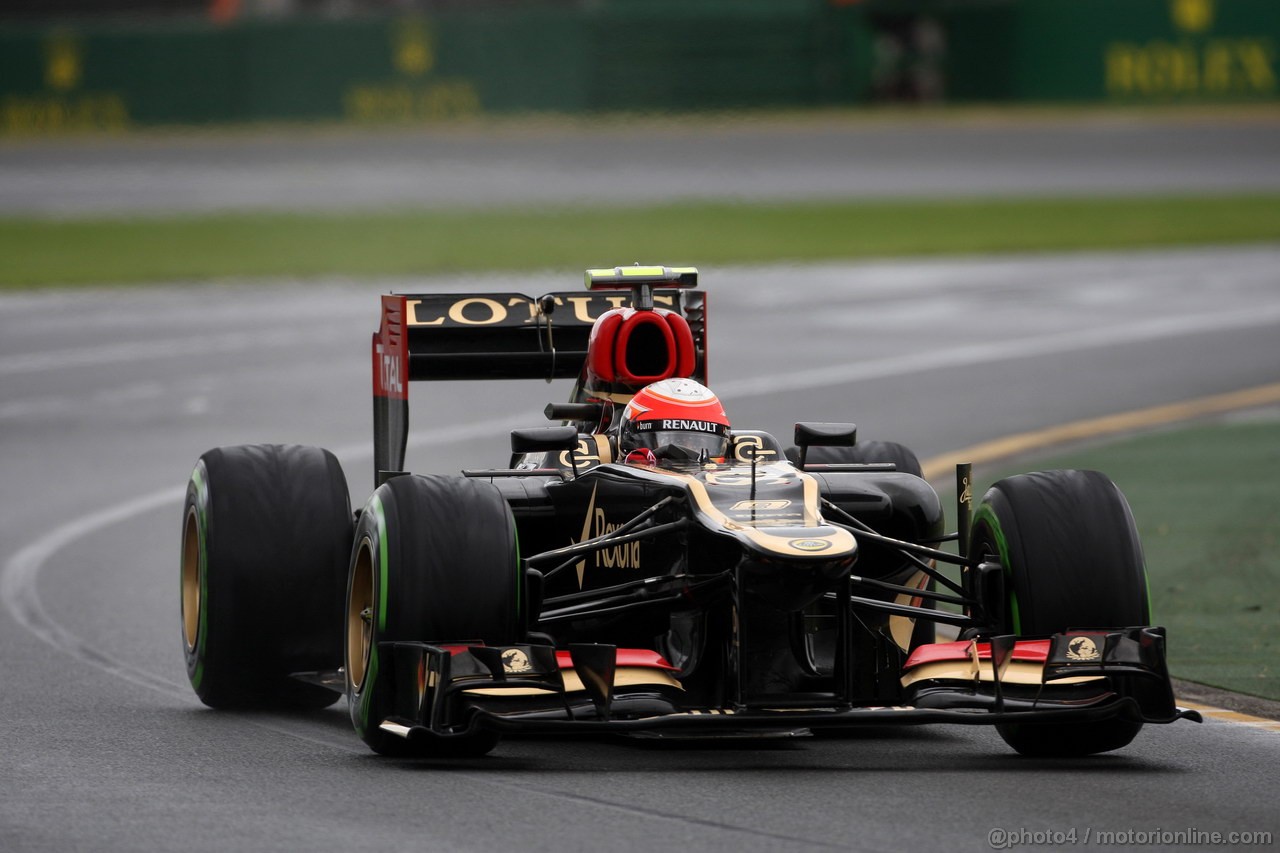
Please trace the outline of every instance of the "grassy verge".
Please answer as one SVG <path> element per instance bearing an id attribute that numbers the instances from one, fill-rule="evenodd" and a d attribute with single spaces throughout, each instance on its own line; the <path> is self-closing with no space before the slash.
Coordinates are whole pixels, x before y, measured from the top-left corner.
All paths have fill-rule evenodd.
<path id="1" fill-rule="evenodd" d="M 1130 500 L 1145 548 L 1154 622 L 1169 628 L 1169 664 L 1174 677 L 1280 701 L 1280 695 L 1280 561 L 1280 421 L 1272 421 L 1189 427 L 1037 460 L 1016 469 L 1091 468 L 1106 472 Z"/>
<path id="2" fill-rule="evenodd" d="M 1280 194 L 1200 197 L 880 201 L 779 204 L 694 203 L 640 208 L 566 208 L 490 211 L 399 211 L 329 214 L 229 214 L 151 218 L 52 220 L 0 218 L 0 288 L 235 277 L 347 275 L 420 275 L 485 270 L 578 268 L 632 261 L 715 265 L 913 255 L 1126 248 L 1280 240 Z"/>

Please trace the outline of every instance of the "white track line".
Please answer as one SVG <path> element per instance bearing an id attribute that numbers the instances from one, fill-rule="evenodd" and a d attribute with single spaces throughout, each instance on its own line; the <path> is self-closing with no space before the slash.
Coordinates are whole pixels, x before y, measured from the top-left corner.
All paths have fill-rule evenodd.
<path id="1" fill-rule="evenodd" d="M 0 598 L 18 623 L 49 645 L 111 675 L 171 697 L 185 699 L 191 695 L 188 687 L 152 674 L 111 657 L 60 624 L 46 612 L 38 592 L 38 576 L 55 554 L 79 540 L 157 509 L 180 504 L 187 492 L 185 485 L 155 491 L 59 525 L 20 550 L 6 561 L 0 575 Z M 504 431 L 527 423 L 527 418 L 504 417 L 421 432 L 410 437 L 409 446 L 418 447 L 449 443 L 472 435 Z M 371 447 L 366 443 L 334 449 L 335 455 L 351 459 L 372 457 Z"/>

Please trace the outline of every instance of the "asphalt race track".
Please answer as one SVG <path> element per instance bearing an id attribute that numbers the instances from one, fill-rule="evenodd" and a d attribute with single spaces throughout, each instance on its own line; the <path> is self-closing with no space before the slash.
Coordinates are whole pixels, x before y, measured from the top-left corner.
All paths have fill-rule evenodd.
<path id="1" fill-rule="evenodd" d="M 379 291 L 408 282 L 318 283 L 275 287 L 169 287 L 153 290 L 0 297 L 0 489 L 3 495 L 0 633 L 5 689 L 0 694 L 0 835 L 7 850 L 140 849 L 725 850 L 892 849 L 987 849 L 988 830 L 1275 830 L 1274 768 L 1280 754 L 1277 734 L 1221 722 L 1153 727 L 1116 755 L 1058 763 L 1019 759 L 985 728 L 883 729 L 843 738 L 731 747 L 655 748 L 614 741 L 508 740 L 489 758 L 453 765 L 382 760 L 364 751 L 340 706 L 306 718 L 205 711 L 186 685 L 179 643 L 177 570 L 181 489 L 198 453 L 217 444 L 284 440 L 330 446 L 343 461 L 358 503 L 370 490 L 367 349 Z M 735 422 L 785 432 L 796 418 L 857 420 L 865 437 L 901 438 L 926 455 L 982 439 L 1071 419 L 1263 384 L 1280 370 L 1280 294 L 1273 283 L 1280 247 L 1235 250 L 708 271 L 703 284 L 713 296 L 711 372 Z M 532 384 L 416 386 L 411 468 L 446 472 L 505 458 L 507 428 L 538 423 L 541 407 L 566 389 Z M 522 280 L 531 294 L 578 284 L 576 275 Z M 489 278 L 460 286 L 502 286 Z"/>
<path id="2" fill-rule="evenodd" d="M 403 131 L 317 130 L 302 135 L 231 131 L 192 135 L 161 133 L 115 139 L 23 140 L 0 143 L 0 214 L 33 212 L 48 215 L 196 212 L 232 208 L 325 210 L 402 205 L 448 208 L 508 205 L 650 203 L 694 198 L 760 200 L 867 197 L 1259 191 L 1280 189 L 1280 119 L 1274 111 L 1198 115 L 1051 113 L 1030 119 L 969 112 L 941 117 L 854 118 L 823 115 L 759 121 L 716 119 L 697 122 L 659 119 L 645 124 L 509 122 L 488 126 Z"/>
<path id="3" fill-rule="evenodd" d="M 614 740 L 508 739 L 488 758 L 452 764 L 387 760 L 370 754 L 352 733 L 343 705 L 306 717 L 208 711 L 186 685 L 177 620 L 180 506 L 187 476 L 198 455 L 211 446 L 266 441 L 326 445 L 341 458 L 357 505 L 371 489 L 368 347 L 379 293 L 392 289 L 513 289 L 532 294 L 581 286 L 579 273 L 439 281 L 306 281 L 261 288 L 251 283 L 0 294 L 0 850 L 468 850 L 483 851 L 935 849 L 988 850 L 993 830 L 1059 833 L 1064 846 L 1095 847 L 1099 831 L 1280 832 L 1274 801 L 1280 734 L 1225 722 L 1150 727 L 1120 753 L 1061 763 L 1018 758 L 989 729 L 952 727 L 876 729 L 844 737 L 677 747 Z M 702 284 L 711 295 L 711 378 L 735 423 L 786 434 L 795 420 L 856 420 L 862 437 L 902 440 L 924 457 L 1010 433 L 1274 382 L 1280 371 L 1280 246 L 1250 248 L 705 270 Z M 409 466 L 422 473 L 504 461 L 507 429 L 538 423 L 545 402 L 565 399 L 566 387 L 533 382 L 415 386 Z M 1227 190 L 1248 170 L 1275 161 L 1277 154 L 1243 142 L 1235 159 L 1216 146 L 1186 147 L 1184 184 Z M 86 143 L 70 143 L 90 166 L 105 154 Z M 143 209 L 170 209 L 163 181 Z M 1163 173 L 1151 191 L 1187 188 Z M 100 209 L 81 197 L 58 211 Z M 1142 173 L 1139 145 L 1126 157 Z M 143 150 L 122 142 L 102 151 Z"/>

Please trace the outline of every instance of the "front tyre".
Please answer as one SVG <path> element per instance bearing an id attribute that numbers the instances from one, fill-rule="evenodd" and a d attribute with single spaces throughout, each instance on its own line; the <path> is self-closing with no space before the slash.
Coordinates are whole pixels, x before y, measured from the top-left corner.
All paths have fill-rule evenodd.
<path id="1" fill-rule="evenodd" d="M 378 644 L 390 641 L 446 642 L 481 642 L 488 645 L 507 645 L 523 640 L 522 576 L 514 518 L 500 492 L 492 484 L 464 478 L 436 476 L 400 476 L 385 483 L 368 499 L 357 526 L 350 566 L 346 611 L 346 677 L 351 717 L 357 733 L 372 750 L 383 755 L 449 757 L 483 755 L 497 744 L 498 734 L 484 731 L 462 736 L 416 736 L 410 741 L 379 728 L 393 706 L 396 687 L 391 666 L 383 666 Z"/>
<path id="2" fill-rule="evenodd" d="M 302 709 L 327 707 L 340 697 L 337 692 L 291 679 L 291 673 L 337 669 L 342 658 L 342 614 L 347 558 L 351 548 L 352 520 L 346 481 L 337 459 L 325 449 L 293 445 L 255 445 L 218 448 L 202 454 L 191 476 L 184 504 L 181 569 L 182 632 L 188 677 L 201 701 L 213 708 L 256 707 Z"/>
<path id="3" fill-rule="evenodd" d="M 1006 609 L 1000 631 L 1024 636 L 1049 635 L 1075 628 L 1125 627 L 1151 624 L 1143 553 L 1129 503 L 1111 480 L 1097 471 L 1059 470 L 1020 475 L 1001 480 L 990 488 L 973 514 L 971 553 L 977 561 L 996 561 L 1005 568 Z M 1142 723 L 1116 717 L 1096 722 L 1049 724 L 1013 723 L 996 727 L 1006 742 L 1021 754 L 1036 756 L 1080 756 L 1119 749 L 1131 742 L 1141 728 Z"/>

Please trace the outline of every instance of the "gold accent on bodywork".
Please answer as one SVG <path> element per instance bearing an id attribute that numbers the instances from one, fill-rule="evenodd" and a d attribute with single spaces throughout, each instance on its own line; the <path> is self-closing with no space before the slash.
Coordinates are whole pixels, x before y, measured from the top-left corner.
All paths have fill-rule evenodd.
<path id="1" fill-rule="evenodd" d="M 615 673 L 614 686 L 619 687 L 646 685 L 661 685 L 683 690 L 682 684 L 667 671 L 646 667 L 619 667 Z M 539 688 L 513 686 L 502 688 L 480 688 L 464 691 L 470 695 L 501 696 L 521 696 L 547 694 L 553 692 Z M 580 677 L 571 669 L 561 670 L 566 692 L 582 692 L 585 688 Z M 518 685 L 518 681 L 511 684 Z"/>
<path id="2" fill-rule="evenodd" d="M 635 395 L 631 393 L 621 393 L 597 391 L 590 391 L 591 397 L 612 402 L 616 405 L 620 405 L 624 406 L 630 402 Z"/>
<path id="3" fill-rule="evenodd" d="M 685 482 L 698 511 L 723 528 L 738 533 L 762 551 L 785 556 L 828 557 L 827 551 L 815 553 L 794 547 L 791 543 L 799 538 L 793 533 L 778 536 L 767 532 L 768 528 L 751 527 L 736 522 L 715 505 L 708 492 L 706 483 L 689 474 L 654 468 L 652 472 Z M 801 480 L 804 497 L 803 520 L 801 527 L 816 529 L 810 539 L 822 538 L 832 542 L 830 557 L 834 558 L 851 553 L 856 549 L 856 541 L 849 531 L 833 526 L 826 526 L 818 512 L 819 486 L 816 478 L 787 466 L 769 466 L 757 473 L 757 481 L 762 484 L 781 474 Z M 721 472 L 708 472 L 707 479 L 713 482 L 717 478 L 727 485 L 729 477 L 751 477 L 749 468 L 731 468 Z M 825 525 L 825 530 L 816 532 Z"/>
<path id="4" fill-rule="evenodd" d="M 902 687 L 906 688 L 918 682 L 931 680 L 972 681 L 976 678 L 980 681 L 995 682 L 990 661 L 980 661 L 976 669 L 971 659 L 960 661 L 943 661 L 921 665 L 912 669 L 901 678 Z M 1071 685 L 1100 680 L 1102 676 L 1079 676 L 1054 680 L 1046 683 L 1042 680 L 1043 664 L 1018 660 L 1010 663 L 1004 675 L 1000 680 L 1002 684 L 1033 685 Z"/>
<path id="5" fill-rule="evenodd" d="M 580 537 L 577 541 L 580 542 L 587 540 L 590 536 L 590 531 L 594 510 L 595 499 L 598 488 L 598 482 L 593 487 L 593 488 L 585 514 L 583 527 Z M 583 588 L 584 582 L 586 558 L 578 562 L 575 567 L 579 588 Z"/>
<path id="6" fill-rule="evenodd" d="M 580 438 L 576 447 L 572 450 L 561 451 L 558 460 L 559 467 L 565 469 L 572 469 L 576 465 L 579 473 L 591 469 L 597 465 L 613 461 L 613 451 L 607 435 L 603 434 L 591 434 Z"/>
<path id="7" fill-rule="evenodd" d="M 904 651 L 909 651 L 912 636 L 916 621 L 914 617 L 891 615 L 888 621 L 891 636 L 895 644 Z M 928 582 L 928 576 L 922 571 L 917 571 L 908 580 L 905 585 L 920 589 L 924 589 Z M 922 602 L 919 597 L 901 593 L 894 598 L 894 604 L 920 606 Z"/>

